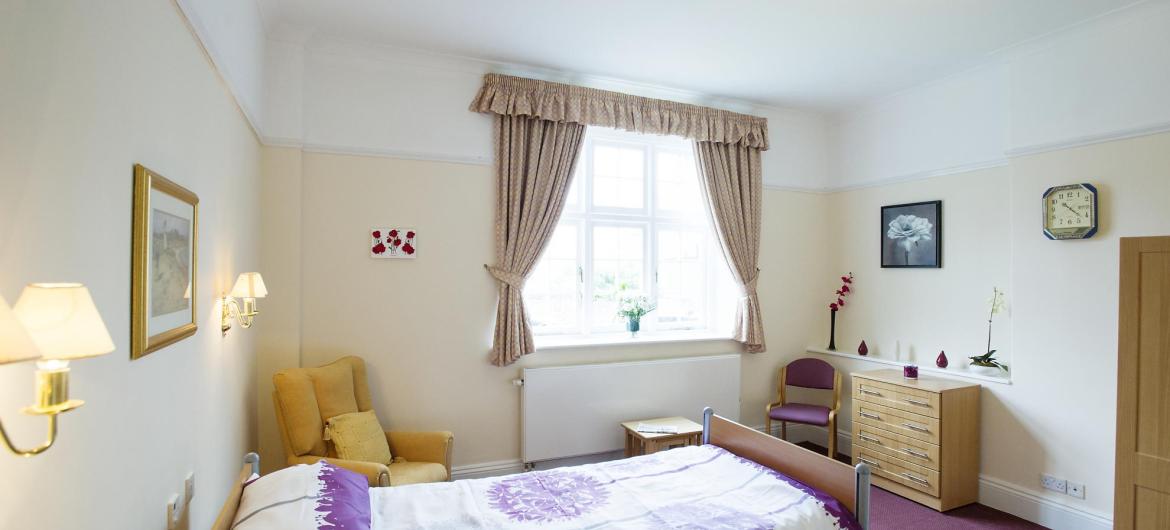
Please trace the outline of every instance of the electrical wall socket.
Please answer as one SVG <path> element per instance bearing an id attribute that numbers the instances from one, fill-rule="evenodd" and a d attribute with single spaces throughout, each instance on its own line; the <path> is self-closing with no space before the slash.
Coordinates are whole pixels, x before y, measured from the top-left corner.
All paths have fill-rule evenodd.
<path id="1" fill-rule="evenodd" d="M 1070 496 L 1081 499 L 1085 499 L 1085 488 L 1083 484 L 1069 481 L 1071 482 L 1067 482 L 1067 494 Z"/>
<path id="2" fill-rule="evenodd" d="M 1062 493 L 1066 493 L 1067 489 L 1067 484 L 1065 480 L 1051 476 L 1052 475 L 1043 474 L 1041 478 L 1041 484 L 1046 489 Z"/>

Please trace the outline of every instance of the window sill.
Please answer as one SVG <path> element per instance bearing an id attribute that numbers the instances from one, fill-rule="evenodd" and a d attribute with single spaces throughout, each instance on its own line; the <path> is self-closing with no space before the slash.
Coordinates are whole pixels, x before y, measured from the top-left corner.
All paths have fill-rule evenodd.
<path id="1" fill-rule="evenodd" d="M 559 335 L 535 336 L 534 340 L 537 351 L 575 348 L 585 348 L 603 346 L 629 346 L 633 345 L 684 342 L 725 341 L 729 341 L 733 339 L 726 335 L 704 330 L 702 331 L 682 331 L 640 332 L 637 337 L 631 337 L 628 332 L 587 335 Z"/>
<path id="2" fill-rule="evenodd" d="M 942 369 L 919 366 L 919 372 L 949 378 L 963 379 L 1012 385 L 1010 374 L 1006 376 L 995 376 L 969 372 L 958 368 Z M 880 358 L 873 356 L 864 356 L 832 350 L 810 347 L 806 350 L 811 353 L 848 358 L 857 361 L 903 367 L 911 363 Z"/>

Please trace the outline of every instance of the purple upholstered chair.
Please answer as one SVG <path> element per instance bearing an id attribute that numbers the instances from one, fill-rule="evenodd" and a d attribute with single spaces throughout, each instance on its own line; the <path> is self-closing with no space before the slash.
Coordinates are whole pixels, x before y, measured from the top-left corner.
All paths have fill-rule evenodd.
<path id="1" fill-rule="evenodd" d="M 840 392 L 841 376 L 830 364 L 822 360 L 813 358 L 803 358 L 794 361 L 781 368 L 779 374 L 778 400 L 767 406 L 766 428 L 768 433 L 772 434 L 772 420 L 781 421 L 781 439 L 786 438 L 786 424 L 789 422 L 827 427 L 829 435 L 828 440 L 828 454 L 830 458 L 835 457 L 837 442 L 836 415 L 840 405 Z M 832 408 L 818 405 L 795 403 L 788 403 L 786 399 L 786 386 L 829 390 L 833 391 Z"/>

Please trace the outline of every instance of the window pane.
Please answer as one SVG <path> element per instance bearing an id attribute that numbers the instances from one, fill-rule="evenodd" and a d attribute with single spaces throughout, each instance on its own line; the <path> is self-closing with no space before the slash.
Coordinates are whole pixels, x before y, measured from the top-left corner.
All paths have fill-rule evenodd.
<path id="1" fill-rule="evenodd" d="M 594 257 L 593 266 L 593 324 L 598 327 L 616 327 L 621 323 L 616 314 L 619 293 L 624 291 L 644 292 L 644 230 L 640 227 L 598 226 L 593 229 L 592 241 Z"/>
<path id="2" fill-rule="evenodd" d="M 693 155 L 682 152 L 664 151 L 660 150 L 656 154 L 656 187 L 657 209 L 675 212 L 702 213 L 700 190 Z"/>
<path id="3" fill-rule="evenodd" d="M 658 307 L 653 314 L 663 329 L 701 328 L 705 320 L 706 294 L 707 289 L 706 258 L 703 251 L 707 246 L 704 232 L 695 230 L 660 229 L 657 233 L 658 251 L 657 275 Z"/>
<path id="4" fill-rule="evenodd" d="M 644 207 L 644 153 L 642 148 L 604 145 L 596 145 L 593 150 L 593 205 L 601 207 L 635 208 L 640 209 Z"/>
<path id="5" fill-rule="evenodd" d="M 524 294 L 526 304 L 534 333 L 567 332 L 574 332 L 578 330 L 579 322 L 579 305 L 577 301 L 578 283 L 578 257 L 577 224 L 561 224 L 556 230 L 544 254 L 525 285 Z"/>

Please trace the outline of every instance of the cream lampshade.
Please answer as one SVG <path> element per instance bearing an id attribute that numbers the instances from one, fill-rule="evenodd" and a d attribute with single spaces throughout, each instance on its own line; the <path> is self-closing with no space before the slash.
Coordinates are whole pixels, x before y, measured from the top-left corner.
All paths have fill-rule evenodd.
<path id="1" fill-rule="evenodd" d="M 0 364 L 4 364 L 30 360 L 39 358 L 41 354 L 4 298 L 0 295 Z"/>
<path id="2" fill-rule="evenodd" d="M 15 306 L 14 311 L 38 348 L 45 360 L 70 360 L 98 356 L 112 352 L 116 348 L 87 288 L 77 283 L 39 283 L 26 286 Z"/>
<path id="3" fill-rule="evenodd" d="M 20 449 L 13 444 L 0 424 L 0 437 L 7 448 L 18 456 L 29 457 L 43 453 L 53 445 L 57 437 L 57 417 L 62 413 L 76 409 L 84 404 L 83 400 L 69 398 L 70 360 L 103 355 L 114 350 L 114 345 L 86 287 L 76 283 L 55 283 L 51 284 L 31 284 L 26 287 L 11 312 L 0 297 L 0 362 L 10 362 L 14 354 L 28 360 L 28 351 L 39 351 L 36 375 L 35 403 L 21 410 L 27 414 L 48 416 L 48 434 L 45 443 L 31 449 Z M 13 326 L 21 327 L 28 333 L 25 338 L 11 331 Z M 20 341 L 27 341 L 31 345 L 21 346 Z"/>
<path id="4" fill-rule="evenodd" d="M 259 314 L 257 307 L 257 299 L 266 297 L 268 293 L 261 274 L 257 272 L 246 272 L 240 274 L 229 295 L 222 299 L 221 326 L 221 332 L 226 336 L 227 331 L 231 328 L 230 315 L 234 311 L 242 328 L 249 328 L 252 324 L 255 316 Z M 242 309 L 238 300 L 243 300 Z"/>
<path id="5" fill-rule="evenodd" d="M 247 272 L 240 274 L 231 292 L 231 296 L 244 299 L 253 298 L 263 298 L 268 294 L 261 274 L 257 272 Z"/>

